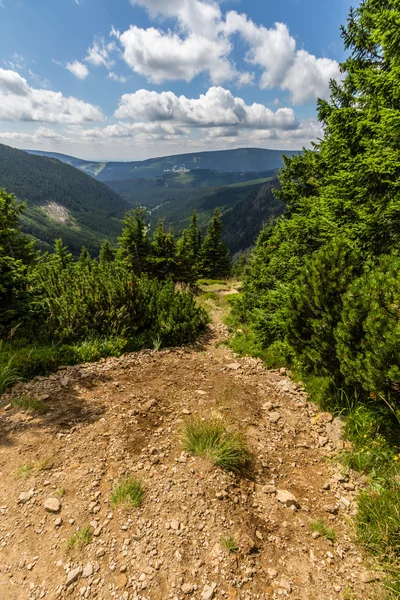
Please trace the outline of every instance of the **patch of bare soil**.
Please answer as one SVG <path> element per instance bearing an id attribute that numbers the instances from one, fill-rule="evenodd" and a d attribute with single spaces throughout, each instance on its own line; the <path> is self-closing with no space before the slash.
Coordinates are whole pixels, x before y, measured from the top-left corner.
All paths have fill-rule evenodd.
<path id="1" fill-rule="evenodd" d="M 382 598 L 375 574 L 367 571 L 359 550 L 353 543 L 349 517 L 355 512 L 355 495 L 364 482 L 356 473 L 343 473 L 335 458 L 343 445 L 341 434 L 342 424 L 307 402 L 307 395 L 283 373 L 266 371 L 259 360 L 233 357 L 230 351 L 218 343 L 227 335 L 224 326 L 216 323 L 197 345 L 162 351 L 145 351 L 91 364 L 60 369 L 56 374 L 24 385 L 20 384 L 4 400 L 0 413 L 0 599 L 5 600 L 80 598 L 101 600 L 266 599 L 321 600 Z M 179 439 L 180 424 L 190 415 L 206 417 L 216 412 L 224 415 L 228 423 L 245 430 L 255 460 L 252 472 L 241 478 L 223 472 L 206 461 L 182 452 Z M 110 499 L 113 488 L 128 473 L 142 479 L 147 489 L 143 505 L 137 509 L 111 508 Z M 43 398 L 49 411 L 36 417 L 7 406 L 11 396 L 26 393 Z M 68 552 L 66 544 L 77 529 L 88 525 L 93 536 L 88 546 Z M 334 543 L 312 531 L 311 522 L 321 517 L 337 534 Z M 222 537 L 232 537 L 239 549 L 232 554 L 221 543 Z"/>

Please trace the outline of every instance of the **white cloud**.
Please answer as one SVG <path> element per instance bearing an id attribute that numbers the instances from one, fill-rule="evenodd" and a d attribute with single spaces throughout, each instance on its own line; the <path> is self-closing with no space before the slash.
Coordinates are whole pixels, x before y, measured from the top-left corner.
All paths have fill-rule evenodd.
<path id="1" fill-rule="evenodd" d="M 114 42 L 106 43 L 103 38 L 96 38 L 93 43 L 93 44 L 88 50 L 88 54 L 84 60 L 89 63 L 95 66 L 103 66 L 110 70 L 114 65 L 115 61 L 110 58 L 110 54 L 116 50 L 116 46 Z"/>
<path id="2" fill-rule="evenodd" d="M 137 73 L 143 75 L 150 81 L 158 84 L 168 80 L 184 80 L 188 82 L 201 73 L 208 72 L 213 83 L 217 84 L 232 79 L 236 72 L 234 67 L 227 57 L 233 49 L 230 43 L 226 38 L 212 39 L 193 33 L 183 38 L 176 33 L 170 32 L 166 33 L 154 28 L 142 29 L 132 25 L 128 30 L 121 34 L 114 31 L 114 35 L 118 35 L 123 48 L 123 56 L 127 64 Z"/>
<path id="3" fill-rule="evenodd" d="M 125 83 L 127 82 L 129 78 L 111 71 L 110 73 L 109 71 L 107 78 L 111 80 L 116 82 Z"/>
<path id="4" fill-rule="evenodd" d="M 325 58 L 319 58 L 303 50 L 296 50 L 296 41 L 290 34 L 287 26 L 282 23 L 275 23 L 274 27 L 269 29 L 263 26 L 258 26 L 245 15 L 232 11 L 226 15 L 225 30 L 227 34 L 239 33 L 250 47 L 247 57 L 248 62 L 261 68 L 263 72 L 260 81 L 260 87 L 264 89 L 278 87 L 291 93 L 291 99 L 294 104 L 302 104 L 313 101 L 320 97 L 329 98 L 329 80 L 334 79 L 339 80 L 341 75 L 338 63 L 333 60 Z"/>
<path id="5" fill-rule="evenodd" d="M 79 79 L 84 80 L 89 75 L 89 71 L 86 65 L 78 61 L 74 61 L 66 64 L 66 68 L 76 77 Z"/>
<path id="6" fill-rule="evenodd" d="M 65 141 L 65 137 L 59 134 L 51 129 L 44 127 L 40 127 L 32 134 L 21 132 L 0 132 L 0 140 L 3 142 L 20 142 L 38 144 L 36 143 L 52 142 L 57 143 Z"/>
<path id="7" fill-rule="evenodd" d="M 26 80 L 14 71 L 0 69 L 0 121 L 36 121 L 48 123 L 65 123 L 70 124 L 104 120 L 104 116 L 97 107 L 73 97 L 66 97 L 60 92 L 34 88 L 29 85 Z"/>
<path id="8" fill-rule="evenodd" d="M 139 5 L 147 9 L 151 18 L 162 17 L 176 20 L 176 29 L 165 31 L 153 27 L 142 29 L 133 25 L 124 33 L 112 32 L 122 43 L 124 60 L 135 72 L 144 76 L 150 81 L 158 84 L 168 80 L 184 80 L 188 82 L 201 73 L 207 73 L 214 85 L 235 80 L 240 86 L 253 83 L 255 75 L 250 72 L 240 73 L 231 59 L 234 35 L 239 34 L 248 45 L 247 62 L 262 70 L 258 83 L 262 89 L 279 87 L 290 92 L 293 103 L 300 104 L 314 101 L 319 97 L 327 98 L 329 94 L 329 82 L 331 78 L 341 80 L 341 75 L 338 62 L 327 58 L 319 58 L 303 50 L 298 50 L 295 40 L 284 23 L 277 23 L 271 28 L 256 24 L 244 14 L 231 11 L 223 16 L 220 6 L 212 0 L 131 0 L 132 5 Z"/>
<path id="9" fill-rule="evenodd" d="M 287 72 L 284 79 L 281 84 L 282 89 L 290 91 L 293 103 L 296 104 L 303 104 L 316 99 L 319 97 L 328 99 L 330 94 L 329 83 L 331 79 L 340 80 L 342 76 L 337 62 L 327 58 L 318 58 L 303 50 L 299 50 L 296 54 L 295 59 L 291 67 Z"/>
<path id="10" fill-rule="evenodd" d="M 253 129 L 266 129 L 270 128 L 289 129 L 297 127 L 297 120 L 292 108 L 280 108 L 275 113 L 261 104 L 246 105 L 243 99 L 234 96 L 230 91 L 220 87 L 211 87 L 208 92 L 195 99 L 182 96 L 178 97 L 172 92 L 159 92 L 140 90 L 132 94 L 126 94 L 122 96 L 119 107 L 114 116 L 134 122 L 164 122 L 168 121 L 180 125 L 202 128 L 207 127 L 237 127 Z"/>

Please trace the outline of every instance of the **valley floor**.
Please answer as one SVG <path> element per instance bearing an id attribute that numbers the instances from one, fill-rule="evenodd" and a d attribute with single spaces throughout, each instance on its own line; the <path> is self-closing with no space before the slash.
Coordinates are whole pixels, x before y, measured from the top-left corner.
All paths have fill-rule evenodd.
<path id="1" fill-rule="evenodd" d="M 45 415 L 34 416 L 3 405 L 0 410 L 0 598 L 7 600 L 89 598 L 100 600 L 266 599 L 321 600 L 382 598 L 378 574 L 370 571 L 353 541 L 350 518 L 355 509 L 355 496 L 364 483 L 358 473 L 344 472 L 335 458 L 342 445 L 339 422 L 306 401 L 306 394 L 283 373 L 265 370 L 260 361 L 250 358 L 237 359 L 221 342 L 228 336 L 225 327 L 217 321 L 196 345 L 183 348 L 140 352 L 85 365 L 60 369 L 55 375 L 16 387 L 14 394 L 26 392 L 43 399 L 49 410 Z M 228 474 L 200 459 L 183 453 L 178 436 L 182 421 L 190 416 L 209 416 L 217 412 L 236 427 L 244 429 L 255 459 L 252 473 L 242 479 Z M 111 509 L 110 498 L 113 489 L 127 473 L 142 478 L 147 490 L 143 505 L 137 509 Z M 90 525 L 91 543 L 79 550 L 66 551 L 66 542 L 83 525 Z M 334 543 L 314 532 L 310 523 L 321 518 L 337 534 Z M 220 542 L 224 536 L 236 541 L 239 551 L 231 554 Z M 54 507 L 43 507 L 48 498 L 55 498 Z M 286 499 L 280 491 L 289 491 L 296 499 Z"/>

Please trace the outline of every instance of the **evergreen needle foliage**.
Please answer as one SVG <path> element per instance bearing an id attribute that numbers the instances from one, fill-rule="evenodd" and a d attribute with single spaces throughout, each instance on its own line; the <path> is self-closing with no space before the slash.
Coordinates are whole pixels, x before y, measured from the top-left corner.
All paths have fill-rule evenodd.
<path id="1" fill-rule="evenodd" d="M 243 432 L 230 430 L 221 419 L 215 418 L 204 420 L 198 418 L 186 421 L 184 425 L 181 439 L 183 448 L 189 453 L 208 458 L 215 464 L 225 470 L 239 473 L 245 469 L 249 462 L 251 457 Z"/>

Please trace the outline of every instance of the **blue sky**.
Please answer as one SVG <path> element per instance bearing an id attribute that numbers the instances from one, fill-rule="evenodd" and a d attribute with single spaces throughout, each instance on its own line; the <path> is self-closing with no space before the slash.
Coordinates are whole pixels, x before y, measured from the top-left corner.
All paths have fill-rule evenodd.
<path id="1" fill-rule="evenodd" d="M 341 78 L 338 63 L 345 58 L 339 28 L 346 20 L 351 0 L 155 0 L 0 0 L 0 142 L 17 147 L 51 150 L 94 160 L 131 160 L 176 153 L 248 146 L 297 150 L 321 135 L 315 109 L 317 97 L 329 97 L 328 80 Z"/>

